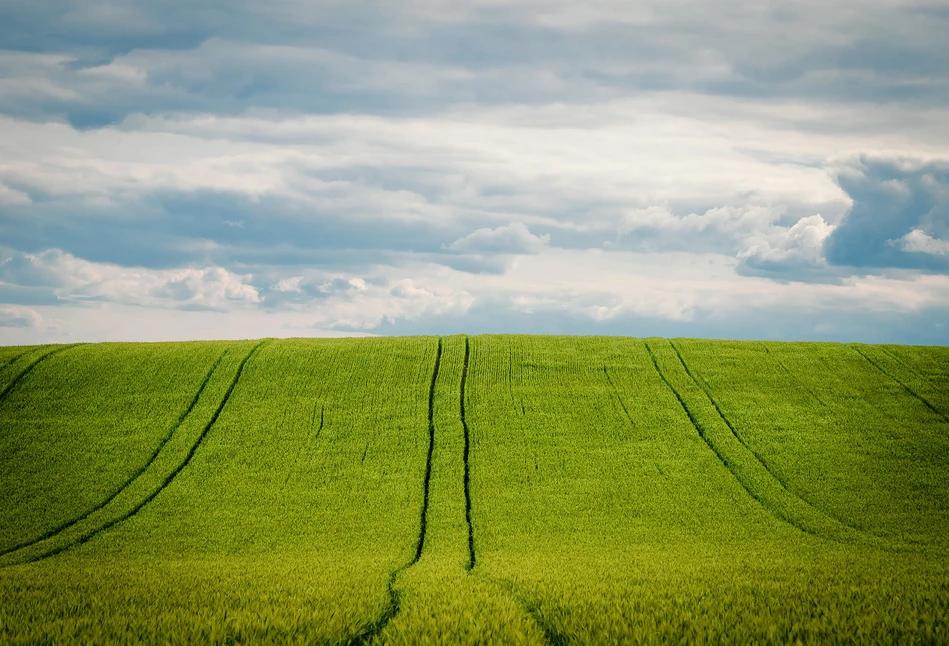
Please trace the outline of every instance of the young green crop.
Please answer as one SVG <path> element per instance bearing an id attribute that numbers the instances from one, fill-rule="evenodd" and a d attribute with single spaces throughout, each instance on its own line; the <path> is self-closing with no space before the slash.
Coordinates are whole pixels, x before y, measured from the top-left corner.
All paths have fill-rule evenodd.
<path id="1" fill-rule="evenodd" d="M 737 432 L 790 490 L 829 515 L 861 531 L 895 541 L 944 551 L 949 548 L 949 480 L 949 421 L 880 369 L 860 347 L 837 344 L 811 344 L 807 345 L 718 343 L 713 353 L 705 342 L 679 341 L 685 364 L 692 366 Z"/>
<path id="2" fill-rule="evenodd" d="M 16 639 L 122 641 L 129 635 L 150 641 L 171 637 L 183 641 L 315 641 L 352 637 L 365 631 L 387 604 L 386 582 L 392 571 L 410 557 L 417 536 L 427 435 L 427 394 L 436 339 L 265 343 L 250 357 L 254 342 L 229 347 L 245 364 L 238 380 L 234 364 L 223 384 L 212 384 L 198 403 L 179 431 L 205 427 L 227 394 L 228 382 L 235 384 L 225 404 L 184 467 L 162 487 L 157 496 L 130 517 L 55 557 L 0 570 L 0 641 Z M 57 390 L 72 377 L 53 374 L 37 388 Z M 12 421 L 10 404 L 2 402 L 4 425 Z M 24 382 L 21 397 L 31 398 L 30 387 Z M 175 409 L 188 404 L 184 395 Z"/>
<path id="3" fill-rule="evenodd" d="M 13 543 L 53 534 L 0 557 L 0 642 L 427 643 L 628 643 L 949 642 L 949 378 L 949 352 L 940 348 L 576 337 L 458 336 L 438 338 L 315 340 L 0 349 L 0 426 L 7 458 L 0 474 L 0 521 Z"/>
<path id="4" fill-rule="evenodd" d="M 220 343 L 192 344 L 121 344 L 102 346 L 87 345 L 29 353 L 19 361 L 19 383 L 0 402 L 3 412 L 3 431 L 0 442 L 0 516 L 0 555 L 57 531 L 100 505 L 145 467 L 160 444 L 170 436 L 193 394 L 198 390 L 212 364 L 226 347 Z"/>
<path id="5" fill-rule="evenodd" d="M 472 387 L 468 419 L 474 440 L 471 458 L 473 514 L 479 565 L 472 574 L 502 581 L 531 609 L 550 640 L 565 639 L 577 643 L 867 641 L 945 640 L 947 635 L 946 553 L 926 553 L 912 545 L 883 545 L 872 535 L 839 531 L 839 522 L 819 523 L 821 513 L 783 487 L 755 457 L 732 432 L 698 382 L 693 382 L 669 342 L 587 338 L 477 337 L 472 340 Z M 944 523 L 935 504 L 929 509 L 905 508 L 903 522 Z M 769 393 L 775 408 L 808 395 L 801 386 Z M 779 364 L 746 366 L 745 379 L 767 380 Z M 727 362 L 729 343 L 696 342 L 713 357 L 719 348 Z M 922 450 L 932 443 L 928 433 L 906 438 Z M 814 353 L 813 348 L 787 345 L 788 352 Z M 763 414 L 764 401 L 744 412 Z M 783 456 L 793 460 L 794 446 L 785 446 Z M 807 419 L 796 420 L 802 433 Z"/>

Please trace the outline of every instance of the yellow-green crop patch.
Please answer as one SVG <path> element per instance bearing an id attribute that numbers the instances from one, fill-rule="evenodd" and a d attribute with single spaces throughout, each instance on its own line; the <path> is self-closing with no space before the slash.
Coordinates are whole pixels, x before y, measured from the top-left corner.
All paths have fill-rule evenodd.
<path id="1" fill-rule="evenodd" d="M 83 345 L 0 349 L 0 642 L 9 643 L 507 643 L 531 644 L 820 642 L 949 643 L 949 350 L 920 347 L 502 335 L 498 336 Z"/>

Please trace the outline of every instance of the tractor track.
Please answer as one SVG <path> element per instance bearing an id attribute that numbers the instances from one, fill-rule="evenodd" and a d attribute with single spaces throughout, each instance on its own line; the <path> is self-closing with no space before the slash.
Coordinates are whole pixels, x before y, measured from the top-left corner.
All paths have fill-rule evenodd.
<path id="1" fill-rule="evenodd" d="M 392 571 L 387 581 L 387 592 L 390 600 L 382 613 L 347 642 L 351 646 L 361 646 L 374 642 L 399 612 L 401 607 L 401 595 L 395 586 L 399 575 L 413 566 L 420 560 L 424 546 L 427 526 L 427 517 L 435 436 L 434 413 L 435 390 L 442 354 L 442 338 L 438 337 L 436 356 L 429 390 L 428 413 L 428 445 L 423 490 L 423 501 L 420 517 L 419 533 L 414 555 L 408 562 Z"/>
<path id="2" fill-rule="evenodd" d="M 435 387 L 438 377 L 442 353 L 442 339 L 439 337 L 437 354 L 430 387 L 428 412 L 429 430 L 429 444 L 424 483 L 423 505 L 421 513 L 419 535 L 415 554 L 412 559 L 392 572 L 387 579 L 388 603 L 381 614 L 368 624 L 356 635 L 346 642 L 350 646 L 363 646 L 376 642 L 391 621 L 397 617 L 401 609 L 401 594 L 396 586 L 399 575 L 415 565 L 421 558 L 425 542 L 432 461 L 435 441 L 434 409 Z M 466 335 L 459 398 L 459 410 L 464 436 L 464 482 L 465 510 L 468 533 L 468 559 L 464 569 L 470 574 L 476 563 L 470 487 L 470 433 L 466 415 L 465 398 L 470 356 L 470 341 Z M 567 637 L 543 620 L 536 605 L 530 603 L 518 594 L 512 583 L 481 574 L 479 576 L 501 588 L 531 617 L 541 631 L 546 646 L 561 646 L 568 643 Z"/>
<path id="3" fill-rule="evenodd" d="M 8 365 L 16 361 L 27 354 L 36 351 L 36 348 L 32 348 L 34 349 L 22 351 L 16 354 L 10 358 L 0 363 L 0 370 L 3 370 Z"/>
<path id="4" fill-rule="evenodd" d="M 167 433 L 160 441 L 144 465 L 137 470 L 111 494 L 104 500 L 80 515 L 69 520 L 47 531 L 40 536 L 4 549 L 0 553 L 0 557 L 31 546 L 54 537 L 69 528 L 84 520 L 96 512 L 104 508 L 125 490 L 152 465 L 164 448 L 187 417 L 191 413 L 214 373 L 228 351 L 226 349 L 213 364 L 187 408 L 183 411 Z"/>
<path id="5" fill-rule="evenodd" d="M 53 355 L 78 346 L 85 345 L 84 343 L 76 343 L 55 348 L 37 358 L 30 363 L 19 373 L 11 381 L 0 393 L 0 402 L 4 399 L 22 379 L 28 375 L 37 365 Z M 21 356 L 28 353 L 23 353 L 14 358 L 14 360 Z"/>
<path id="6" fill-rule="evenodd" d="M 849 348 L 858 354 L 878 371 L 886 377 L 897 384 L 913 397 L 919 401 L 932 412 L 946 422 L 949 423 L 949 416 L 936 408 L 934 405 L 904 382 L 893 375 L 853 344 L 847 344 Z M 894 357 L 893 357 L 897 362 L 902 363 Z M 891 358 L 894 355 L 890 354 Z"/>
<path id="7" fill-rule="evenodd" d="M 829 408 L 827 404 L 811 389 L 799 378 L 793 374 L 780 358 L 774 355 L 765 343 L 759 343 L 760 347 L 762 347 L 767 355 L 774 358 L 774 360 L 784 373 L 800 385 L 803 390 L 825 408 Z"/>
<path id="8" fill-rule="evenodd" d="M 674 395 L 700 437 L 739 483 L 749 496 L 775 517 L 805 533 L 823 539 L 847 543 L 836 537 L 815 530 L 806 526 L 792 516 L 781 511 L 752 489 L 749 484 L 736 472 L 727 456 L 722 453 L 709 438 L 702 425 L 697 419 L 678 390 L 670 382 L 661 369 L 651 347 L 645 342 L 645 347 L 660 378 Z M 688 370 L 678 350 L 670 340 L 670 345 L 676 353 L 680 362 L 690 378 L 705 394 L 740 445 L 750 453 L 784 493 L 804 505 L 815 513 L 841 525 L 865 537 L 865 531 L 843 522 L 815 507 L 787 488 L 781 480 L 776 478 L 764 462 L 757 458 L 757 454 L 749 449 L 737 434 L 718 406 L 705 389 Z"/>
<path id="9" fill-rule="evenodd" d="M 469 557 L 466 566 L 467 571 L 473 570 L 476 560 L 472 519 L 472 504 L 470 486 L 470 433 L 466 418 L 465 395 L 470 353 L 469 338 L 465 336 L 465 352 L 460 387 L 460 417 L 464 435 L 464 441 L 463 462 L 464 466 L 463 479 L 463 484 L 465 500 L 465 514 L 468 533 L 468 553 Z"/>
<path id="10" fill-rule="evenodd" d="M 669 342 L 686 372 L 695 384 L 703 391 L 731 432 L 741 445 L 748 450 L 771 477 L 790 495 L 796 498 L 816 512 L 860 534 L 870 535 L 866 531 L 835 515 L 814 505 L 793 491 L 784 479 L 777 474 L 763 457 L 747 443 L 724 413 L 708 387 L 693 374 L 686 363 L 679 349 L 671 339 Z"/>
<path id="11" fill-rule="evenodd" d="M 673 349 L 680 363 L 691 380 L 702 390 L 732 434 L 744 448 L 748 450 L 754 457 L 764 468 L 784 489 L 789 491 L 787 483 L 775 472 L 764 458 L 745 441 L 722 410 L 720 406 L 706 385 L 696 377 L 686 363 L 679 349 L 670 338 L 669 344 Z"/>
<path id="12" fill-rule="evenodd" d="M 132 509 L 84 534 L 71 542 L 35 556 L 19 563 L 31 563 L 51 557 L 85 543 L 135 515 L 169 486 L 174 479 L 186 468 L 221 414 L 241 377 L 247 363 L 267 341 L 263 340 L 253 347 L 240 363 L 235 375 L 219 405 L 195 442 L 191 447 L 184 459 L 161 483 L 155 490 L 135 505 Z"/>
<path id="13" fill-rule="evenodd" d="M 636 425 L 629 411 L 609 373 L 606 365 L 603 366 L 603 371 L 616 399 L 619 403 L 625 415 L 631 426 L 635 428 Z"/>
<path id="14" fill-rule="evenodd" d="M 708 438 L 702 426 L 695 417 L 693 413 L 686 403 L 678 390 L 669 381 L 659 366 L 656 358 L 651 348 L 648 344 L 644 344 L 648 354 L 660 379 L 673 394 L 686 414 L 692 425 L 697 433 L 724 466 L 739 482 L 749 495 L 760 504 L 771 511 L 760 497 L 747 486 L 734 472 L 728 461 Z"/>
<path id="15" fill-rule="evenodd" d="M 465 350 L 460 388 L 460 416 L 464 434 L 464 487 L 466 520 L 468 532 L 468 553 L 469 557 L 465 570 L 470 574 L 476 564 L 476 557 L 472 516 L 472 501 L 470 487 L 470 431 L 467 421 L 465 399 L 470 356 L 470 338 L 465 335 Z M 546 646 L 563 646 L 568 643 L 568 639 L 543 619 L 536 605 L 528 602 L 518 593 L 513 583 L 505 580 L 496 579 L 486 574 L 477 575 L 502 589 L 520 607 L 530 616 L 541 632 Z M 513 372 L 511 372 L 509 386 L 513 402 Z"/>
<path id="16" fill-rule="evenodd" d="M 538 603 L 525 598 L 519 592 L 515 584 L 507 579 L 497 578 L 483 573 L 483 579 L 497 587 L 506 594 L 521 608 L 529 615 L 542 634 L 544 646 L 565 646 L 570 643 L 569 637 L 550 624 L 542 615 Z"/>

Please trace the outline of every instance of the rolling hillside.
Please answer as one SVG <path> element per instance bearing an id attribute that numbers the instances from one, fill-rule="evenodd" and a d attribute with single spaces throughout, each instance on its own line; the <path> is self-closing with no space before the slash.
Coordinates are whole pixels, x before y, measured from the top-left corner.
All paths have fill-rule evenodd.
<path id="1" fill-rule="evenodd" d="M 949 348 L 580 337 L 457 336 L 441 337 L 0 347 L 0 643 L 144 641 L 255 643 L 466 643 L 821 642 L 949 643 Z"/>

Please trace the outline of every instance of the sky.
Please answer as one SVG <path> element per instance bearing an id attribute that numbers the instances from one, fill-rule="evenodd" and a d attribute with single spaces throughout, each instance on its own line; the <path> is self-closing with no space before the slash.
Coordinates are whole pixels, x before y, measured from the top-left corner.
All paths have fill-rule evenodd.
<path id="1" fill-rule="evenodd" d="M 360 335 L 527 333 L 949 344 L 949 0 L 769 1 L 570 0 L 228 1 L 42 0 L 0 3 L 0 344 Z"/>

